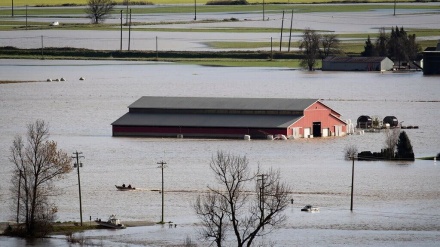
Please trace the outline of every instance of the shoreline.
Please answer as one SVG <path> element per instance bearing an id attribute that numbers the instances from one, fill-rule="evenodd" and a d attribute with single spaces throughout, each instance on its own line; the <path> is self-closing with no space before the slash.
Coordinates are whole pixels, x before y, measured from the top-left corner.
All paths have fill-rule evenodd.
<path id="1" fill-rule="evenodd" d="M 107 228 L 101 227 L 94 221 L 89 221 L 87 222 L 83 222 L 83 226 L 80 227 L 78 222 L 72 222 L 54 223 L 53 226 L 63 228 L 62 230 L 55 230 L 47 235 L 50 236 L 64 234 L 67 232 L 79 232 L 89 230 L 94 230 L 105 229 Z M 156 222 L 139 220 L 140 221 L 123 221 L 123 224 L 127 227 L 133 227 L 152 226 L 160 223 Z M 10 221 L 5 222 L 0 222 L 0 236 L 7 236 L 3 233 L 9 226 L 14 226 L 18 223 Z M 15 237 L 14 235 L 9 237 Z M 168 222 L 163 223 L 167 224 Z"/>

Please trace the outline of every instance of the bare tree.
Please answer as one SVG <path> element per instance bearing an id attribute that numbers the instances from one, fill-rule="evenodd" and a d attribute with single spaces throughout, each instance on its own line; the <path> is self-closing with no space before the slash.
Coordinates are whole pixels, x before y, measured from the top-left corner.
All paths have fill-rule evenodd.
<path id="1" fill-rule="evenodd" d="M 206 195 L 198 197 L 194 206 L 197 215 L 198 215 L 202 222 L 203 227 L 200 233 L 207 240 L 212 239 L 218 247 L 222 246 L 222 242 L 225 238 L 227 228 L 229 227 L 229 223 L 226 212 L 227 207 L 226 200 L 225 200 L 217 194 L 209 191 Z"/>
<path id="2" fill-rule="evenodd" d="M 87 7 L 85 11 L 88 15 L 94 25 L 95 24 L 102 23 L 109 15 L 112 11 L 114 7 L 115 3 L 111 0 L 88 0 L 87 5 Z"/>
<path id="3" fill-rule="evenodd" d="M 301 59 L 300 64 L 302 67 L 307 68 L 311 72 L 314 68 L 319 57 L 320 49 L 320 42 L 321 36 L 313 30 L 309 29 L 311 28 L 306 28 L 303 33 L 302 39 L 300 42 L 300 47 L 299 47 L 303 54 L 303 58 Z"/>
<path id="4" fill-rule="evenodd" d="M 255 238 L 269 233 L 279 224 L 285 220 L 285 216 L 282 213 L 288 204 L 288 196 L 290 192 L 290 188 L 285 184 L 280 181 L 280 173 L 270 170 L 265 173 L 260 173 L 260 169 L 257 169 L 256 173 L 251 173 L 246 156 L 235 156 L 219 151 L 216 156 L 212 158 L 210 166 L 220 187 L 217 189 L 212 187 L 208 187 L 210 191 L 207 195 L 199 197 L 195 205 L 197 215 L 201 218 L 204 229 L 202 233 L 206 239 L 213 239 L 217 246 L 221 246 L 226 236 L 227 232 L 232 231 L 236 240 L 237 246 L 251 246 Z M 249 184 L 257 185 L 249 188 Z M 255 192 L 251 193 L 254 188 Z"/>
<path id="5" fill-rule="evenodd" d="M 385 129 L 385 153 L 386 157 L 390 159 L 394 158 L 394 155 L 395 151 L 399 138 L 400 133 L 400 129 L 398 128 L 395 128 L 391 129 Z"/>
<path id="6" fill-rule="evenodd" d="M 341 53 L 341 50 L 339 46 L 340 44 L 340 40 L 338 39 L 336 34 L 323 34 L 321 38 L 321 44 L 323 48 L 322 51 L 322 57 L 324 58 L 330 55 L 336 55 Z"/>
<path id="7" fill-rule="evenodd" d="M 49 198 L 55 191 L 53 181 L 63 178 L 65 174 L 72 170 L 71 161 L 70 157 L 64 152 L 58 149 L 56 142 L 48 140 L 49 132 L 47 124 L 41 120 L 37 120 L 36 122 L 27 126 L 27 135 L 25 141 L 21 136 L 17 136 L 14 140 L 10 150 L 11 151 L 10 160 L 14 165 L 14 175 L 11 180 L 12 184 L 11 191 L 14 191 L 14 202 L 18 203 L 17 207 L 20 213 L 19 217 L 25 222 L 25 234 L 29 236 L 34 236 L 38 234 L 44 235 L 48 232 L 44 232 L 54 219 L 57 209 L 55 205 L 50 202 Z"/>
<path id="8" fill-rule="evenodd" d="M 344 150 L 344 156 L 346 160 L 351 160 L 357 156 L 358 150 L 357 146 L 353 144 L 346 146 Z"/>

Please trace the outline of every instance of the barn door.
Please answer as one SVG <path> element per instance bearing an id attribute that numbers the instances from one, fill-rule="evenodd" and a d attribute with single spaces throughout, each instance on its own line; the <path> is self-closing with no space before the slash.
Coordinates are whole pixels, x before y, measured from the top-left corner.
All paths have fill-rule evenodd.
<path id="1" fill-rule="evenodd" d="M 316 137 L 321 137 L 321 122 L 313 122 L 313 136 Z"/>

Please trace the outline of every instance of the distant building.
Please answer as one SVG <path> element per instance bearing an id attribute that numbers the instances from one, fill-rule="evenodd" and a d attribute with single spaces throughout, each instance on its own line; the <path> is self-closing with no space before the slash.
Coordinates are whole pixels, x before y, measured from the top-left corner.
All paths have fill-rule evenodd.
<path id="1" fill-rule="evenodd" d="M 426 75 L 440 75 L 440 40 L 437 45 L 437 47 L 428 47 L 424 50 L 423 55 L 423 74 Z"/>
<path id="2" fill-rule="evenodd" d="M 393 61 L 386 57 L 336 57 L 330 56 L 322 60 L 322 70 L 325 71 L 385 71 L 392 70 L 394 65 Z"/>
<path id="3" fill-rule="evenodd" d="M 129 106 L 129 112 L 112 123 L 112 136 L 161 137 L 222 138 L 244 138 L 248 136 L 253 139 L 265 139 L 271 137 L 303 138 L 336 136 L 344 136 L 347 130 L 346 124 L 341 118 L 340 114 L 316 99 L 261 98 L 227 98 L 193 97 L 163 97 L 143 96 Z"/>

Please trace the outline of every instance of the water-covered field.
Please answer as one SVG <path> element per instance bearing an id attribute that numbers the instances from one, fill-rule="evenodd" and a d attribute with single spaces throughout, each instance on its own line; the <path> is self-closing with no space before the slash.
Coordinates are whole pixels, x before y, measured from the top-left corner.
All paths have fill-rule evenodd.
<path id="1" fill-rule="evenodd" d="M 369 133 L 338 138 L 309 139 L 281 141 L 251 140 L 208 140 L 141 138 L 111 138 L 111 123 L 127 112 L 127 106 L 143 95 L 168 96 L 266 97 L 316 98 L 338 111 L 346 119 L 356 120 L 359 115 L 381 116 L 394 115 L 406 125 L 418 125 L 419 129 L 406 130 L 418 157 L 433 156 L 440 152 L 438 141 L 439 97 L 440 84 L 437 77 L 425 77 L 420 73 L 376 73 L 308 72 L 291 69 L 263 68 L 219 68 L 161 63 L 85 61 L 0 60 L 1 80 L 26 80 L 38 82 L 0 84 L 0 189 L 0 221 L 15 220 L 9 187 L 12 165 L 8 160 L 10 146 L 15 135 L 24 135 L 27 124 L 42 118 L 50 124 L 51 138 L 70 154 L 76 151 L 84 152 L 83 166 L 80 170 L 84 221 L 116 214 L 124 221 L 136 220 L 159 221 L 161 213 L 161 195 L 157 191 L 161 185 L 161 171 L 156 163 L 163 160 L 168 164 L 164 171 L 165 193 L 165 221 L 172 221 L 178 225 L 175 229 L 157 225 L 114 231 L 97 230 L 77 234 L 105 246 L 165 246 L 182 244 L 188 236 L 204 247 L 197 233 L 197 219 L 191 206 L 198 194 L 205 191 L 208 184 L 214 184 L 209 168 L 210 157 L 219 150 L 247 156 L 253 168 L 258 167 L 280 169 L 283 178 L 293 189 L 293 202 L 286 211 L 287 219 L 280 229 L 260 240 L 266 245 L 281 246 L 436 246 L 439 240 L 440 166 L 432 161 L 398 162 L 355 162 L 354 211 L 350 213 L 351 162 L 343 159 L 344 147 L 354 144 L 361 150 L 379 151 L 384 145 L 384 135 L 380 133 Z M 59 208 L 59 221 L 79 221 L 77 174 L 73 172 L 58 186 L 63 194 L 54 198 Z M 131 184 L 140 189 L 132 192 L 118 192 L 113 185 L 122 183 Z M 39 246 L 61 246 L 66 244 L 63 236 L 57 236 L 62 239 L 43 240 Z M 0 246 L 21 246 L 25 242 L 16 239 L 0 238 Z M 320 207 L 320 212 L 312 214 L 299 212 L 306 203 Z M 67 78 L 66 82 L 45 82 L 49 78 L 62 78 Z"/>
<path id="2" fill-rule="evenodd" d="M 132 14 L 132 22 L 137 23 L 129 34 L 127 26 L 124 26 L 122 36 L 122 49 L 126 51 L 130 45 L 130 50 L 190 51 L 223 50 L 237 50 L 236 48 L 220 49 L 212 47 L 211 42 L 243 42 L 247 43 L 258 42 L 274 43 L 272 47 L 259 47 L 258 50 L 277 50 L 280 41 L 288 42 L 290 37 L 292 43 L 300 40 L 302 32 L 294 31 L 308 28 L 326 33 L 345 34 L 366 34 L 361 39 L 362 44 L 370 33 L 373 38 L 378 32 L 380 28 L 403 27 L 407 30 L 418 29 L 440 29 L 439 18 L 440 14 L 438 9 L 428 7 L 433 5 L 438 7 L 439 3 L 422 3 L 427 9 L 402 9 L 397 7 L 395 16 L 392 3 L 388 9 L 376 9 L 372 7 L 369 11 L 359 12 L 313 12 L 313 5 L 309 6 L 311 13 L 297 13 L 296 8 L 305 8 L 301 5 L 286 5 L 284 20 L 281 11 L 266 11 L 264 15 L 262 11 L 224 12 L 198 12 L 196 16 L 198 21 L 194 22 L 194 13 L 175 13 L 137 14 Z M 69 47 L 105 50 L 121 50 L 121 33 L 118 25 L 121 21 L 119 14 L 113 14 L 104 23 L 115 24 L 114 30 L 88 30 L 77 31 L 59 29 L 41 30 L 24 30 L 0 31 L 0 46 L 14 46 L 20 48 Z M 28 21 L 44 22 L 48 25 L 53 22 L 59 22 L 61 26 L 65 23 L 90 23 L 89 19 L 84 15 L 78 15 L 32 16 L 28 17 Z M 26 21 L 26 16 L 19 15 L 14 17 L 3 16 L 0 21 Z M 430 40 L 440 38 L 440 34 L 435 36 L 417 38 Z M 274 32 L 257 31 L 271 28 Z M 136 6 L 148 8 L 162 7 L 158 6 Z M 126 16 L 124 11 L 122 23 L 126 23 Z M 280 32 L 282 25 L 285 29 L 282 37 Z M 291 34 L 287 31 L 290 27 L 294 30 Z M 140 23 L 147 23 L 150 25 L 137 25 Z M 283 51 L 287 51 L 287 47 L 282 47 Z M 239 21 L 222 21 L 235 19 Z M 293 46 L 291 50 L 299 48 Z"/>

